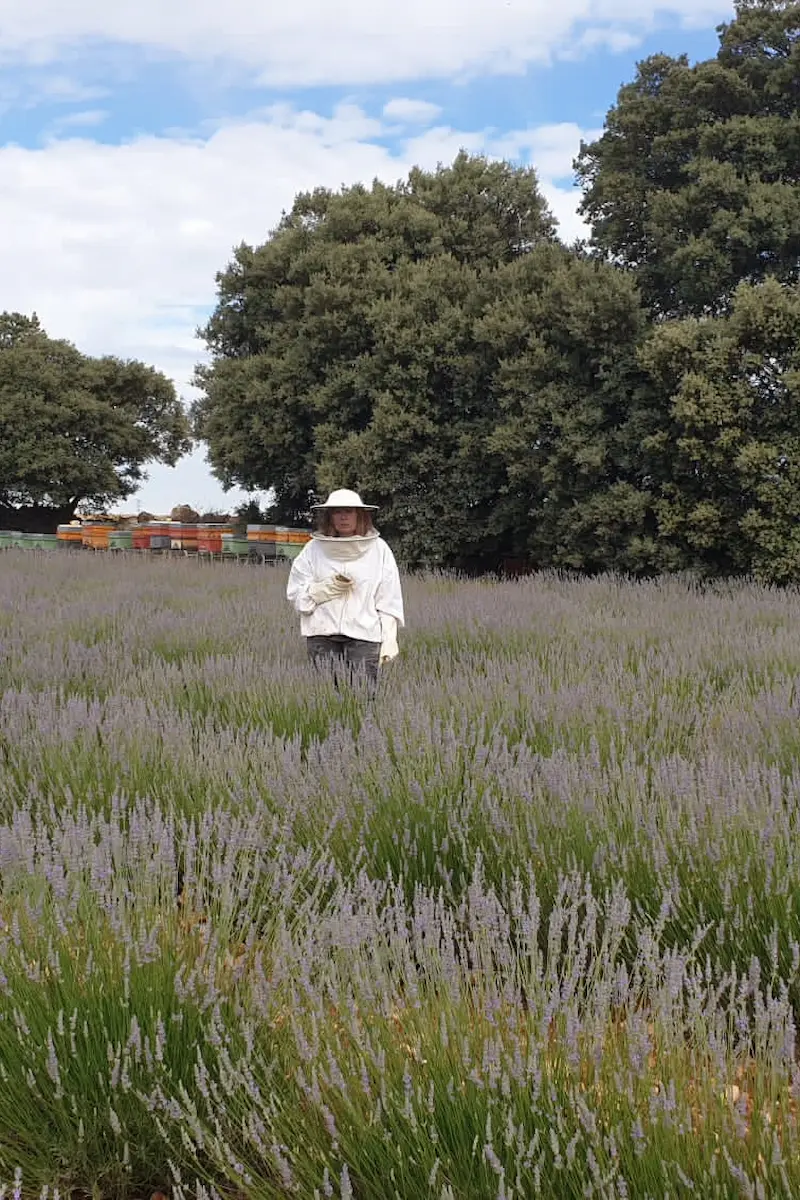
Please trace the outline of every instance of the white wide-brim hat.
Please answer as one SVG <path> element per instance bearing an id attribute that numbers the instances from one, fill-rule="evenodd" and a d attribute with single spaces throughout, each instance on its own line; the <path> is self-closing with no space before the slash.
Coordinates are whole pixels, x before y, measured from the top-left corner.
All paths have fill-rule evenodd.
<path id="1" fill-rule="evenodd" d="M 312 506 L 314 510 L 327 509 L 340 509 L 344 508 L 359 509 L 370 511 L 378 511 L 378 506 L 365 504 L 357 492 L 347 489 L 339 489 L 331 492 L 325 502 L 316 504 Z"/>

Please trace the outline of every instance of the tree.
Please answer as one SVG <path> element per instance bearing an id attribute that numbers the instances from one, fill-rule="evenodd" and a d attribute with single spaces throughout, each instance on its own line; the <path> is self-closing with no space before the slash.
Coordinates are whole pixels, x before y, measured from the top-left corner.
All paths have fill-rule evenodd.
<path id="1" fill-rule="evenodd" d="M 476 339 L 476 326 L 494 289 L 490 271 L 485 276 L 447 253 L 418 263 L 405 263 L 398 268 L 392 293 L 375 300 L 371 314 L 371 354 L 360 357 L 351 380 L 356 393 L 368 398 L 369 408 L 364 421 L 342 421 L 343 406 L 333 404 L 316 429 L 317 474 L 323 492 L 341 480 L 357 486 L 381 505 L 381 526 L 392 534 L 397 552 L 407 562 L 445 565 L 502 550 L 502 540 L 492 539 L 489 521 L 502 477 L 502 462 L 488 454 L 487 440 L 494 416 L 489 392 L 494 361 Z"/>
<path id="2" fill-rule="evenodd" d="M 592 224 L 591 244 L 597 252 L 634 271 L 645 301 L 657 316 L 714 315 L 729 310 L 738 283 L 774 278 L 794 282 L 800 258 L 800 3 L 783 0 L 736 0 L 734 21 L 719 27 L 720 45 L 716 58 L 691 66 L 687 58 L 656 55 L 639 64 L 635 80 L 622 88 L 599 141 L 583 146 L 575 167 L 584 187 L 582 211 Z"/>
<path id="3" fill-rule="evenodd" d="M 102 507 L 135 493 L 149 461 L 173 464 L 190 446 L 188 419 L 168 378 L 141 362 L 83 356 L 70 342 L 48 338 L 37 318 L 7 313 L 0 315 L 0 519 L 18 526 L 51 528 L 60 521 L 71 519 L 81 501 Z"/>
<path id="4" fill-rule="evenodd" d="M 495 414 L 487 448 L 502 459 L 504 479 L 494 506 L 494 520 L 515 533 L 512 552 L 528 554 L 537 565 L 586 571 L 615 570 L 647 574 L 660 565 L 653 500 L 639 450 L 643 434 L 650 431 L 658 415 L 650 411 L 653 393 L 636 353 L 648 328 L 638 292 L 630 276 L 557 247 L 542 247 L 503 273 L 495 300 L 480 322 L 479 337 L 498 363 L 490 389 Z"/>
<path id="5" fill-rule="evenodd" d="M 641 360 L 657 392 L 665 419 L 659 428 L 643 439 L 642 452 L 649 465 L 660 540 L 673 551 L 672 565 L 698 567 L 708 574 L 750 574 L 779 584 L 800 578 L 800 308 L 800 290 L 769 280 L 760 285 L 740 284 L 733 297 L 730 314 L 710 320 L 691 318 L 666 323 L 655 330 L 641 351 Z"/>
<path id="6" fill-rule="evenodd" d="M 537 565 L 597 569 L 647 570 L 653 566 L 655 521 L 650 499 L 637 470 L 636 396 L 645 379 L 635 349 L 647 326 L 633 281 L 610 268 L 582 259 L 558 244 L 545 241 L 517 260 L 482 274 L 445 256 L 399 271 L 395 294 L 376 304 L 373 354 L 360 363 L 359 388 L 374 397 L 371 421 L 364 427 L 344 430 L 334 420 L 317 430 L 320 476 L 326 487 L 342 479 L 357 481 L 381 504 L 381 520 L 405 562 L 492 567 L 505 556 L 530 555 Z"/>
<path id="7" fill-rule="evenodd" d="M 206 393 L 195 409 L 196 432 L 209 442 L 211 460 L 223 482 L 276 490 L 275 519 L 306 520 L 312 495 L 340 485 L 355 487 L 381 506 L 380 522 L 405 563 L 493 568 L 505 556 L 530 552 L 537 563 L 588 569 L 652 570 L 655 515 L 636 455 L 641 422 L 637 402 L 644 375 L 635 354 L 646 329 L 640 299 L 631 279 L 560 244 L 530 171 L 460 155 L 452 168 L 412 173 L 407 184 L 301 196 L 270 242 L 256 251 L 241 246 L 230 269 L 219 278 L 220 303 L 205 332 L 214 361 L 197 374 Z"/>
<path id="8" fill-rule="evenodd" d="M 452 165 L 432 173 L 416 170 L 393 188 L 375 181 L 370 190 L 358 185 L 335 194 L 322 190 L 299 196 L 270 239 L 258 249 L 240 246 L 230 267 L 218 277 L 219 305 L 202 334 L 211 353 L 212 365 L 198 369 L 197 381 L 204 394 L 193 410 L 195 433 L 208 443 L 213 470 L 225 485 L 275 490 L 275 516 L 288 522 L 306 520 L 314 494 L 343 466 L 336 444 L 382 420 L 375 351 L 380 345 L 384 364 L 386 341 L 381 322 L 390 319 L 396 305 L 408 312 L 407 295 L 426 290 L 424 270 L 433 269 L 441 279 L 472 278 L 524 256 L 537 244 L 555 240 L 555 226 L 531 171 L 460 154 Z M 422 489 L 431 481 L 420 465 L 420 478 L 406 482 Z M 404 351 L 398 346 L 393 367 L 402 373 Z M 437 395 L 436 403 L 448 404 L 448 397 Z M 450 376 L 442 371 L 442 388 Z M 359 483 L 350 467 L 349 480 Z"/>

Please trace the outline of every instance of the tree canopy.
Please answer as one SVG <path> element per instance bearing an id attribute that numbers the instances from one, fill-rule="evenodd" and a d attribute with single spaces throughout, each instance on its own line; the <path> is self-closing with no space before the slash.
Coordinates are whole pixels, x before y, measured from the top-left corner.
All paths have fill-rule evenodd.
<path id="1" fill-rule="evenodd" d="M 642 348 L 641 359 L 663 403 L 663 417 L 642 444 L 642 458 L 648 462 L 662 546 L 670 548 L 666 565 L 702 568 L 713 574 L 753 574 L 782 584 L 800 576 L 800 291 L 770 279 L 761 285 L 741 284 L 734 293 L 730 314 L 709 320 L 692 318 L 660 325 Z"/>
<path id="2" fill-rule="evenodd" d="M 628 565 L 629 530 L 598 553 L 600 531 L 616 502 L 609 485 L 623 483 L 626 474 L 617 459 L 631 434 L 629 405 L 620 402 L 622 381 L 642 375 L 635 358 L 636 334 L 645 325 L 634 286 L 618 273 L 579 258 L 559 245 L 545 241 L 521 258 L 482 275 L 447 258 L 406 268 L 394 294 L 374 307 L 374 350 L 361 366 L 360 387 L 374 399 L 369 423 L 346 430 L 333 419 L 318 431 L 320 481 L 326 489 L 349 475 L 382 504 L 381 518 L 405 560 L 445 565 L 463 562 L 495 563 L 502 556 L 532 553 L 539 564 L 596 568 L 607 554 L 616 566 Z"/>
<path id="3" fill-rule="evenodd" d="M 596 255 L 631 272 L 655 321 L 638 355 L 649 386 L 639 417 L 642 433 L 639 456 L 656 522 L 659 566 L 691 567 L 715 574 L 752 573 L 780 582 L 800 577 L 796 492 L 800 467 L 798 369 L 800 249 L 800 3 L 783 0 L 736 0 L 734 20 L 719 27 L 719 51 L 713 59 L 692 65 L 684 58 L 655 55 L 639 65 L 635 80 L 622 88 L 598 141 L 583 148 L 576 166 L 585 189 L 582 210 L 592 223 L 591 245 Z"/>
<path id="4" fill-rule="evenodd" d="M 594 566 L 602 557 L 588 547 L 596 524 L 609 520 L 602 501 L 586 502 L 596 483 L 609 503 L 608 486 L 618 480 L 611 459 L 628 417 L 611 382 L 635 373 L 635 339 L 643 320 L 633 284 L 609 268 L 584 260 L 562 247 L 532 171 L 461 154 L 450 167 L 431 173 L 413 171 L 407 182 L 300 196 L 267 243 L 257 249 L 241 246 L 229 268 L 218 277 L 219 304 L 204 333 L 213 361 L 197 373 L 204 395 L 194 409 L 196 435 L 207 440 L 214 469 L 226 484 L 276 489 L 276 511 L 286 519 L 306 519 L 312 493 L 345 483 L 358 487 L 383 506 L 381 518 L 407 561 L 452 564 L 537 548 L 548 559 Z M 574 523 L 578 505 L 584 525 L 582 549 L 555 552 L 564 519 Z M 562 464 L 570 472 L 560 489 L 552 486 Z"/>
<path id="5" fill-rule="evenodd" d="M 635 79 L 622 88 L 599 140 L 582 148 L 576 167 L 585 191 L 581 210 L 592 225 L 592 247 L 613 261 L 634 271 L 645 301 L 657 316 L 718 314 L 730 308 L 737 285 L 770 277 L 795 283 L 800 259 L 800 3 L 783 0 L 737 0 L 734 20 L 719 27 L 720 45 L 715 58 L 691 65 L 686 57 L 651 56 L 639 65 Z"/>
<path id="6" fill-rule="evenodd" d="M 33 510 L 42 525 L 71 517 L 81 501 L 102 507 L 135 493 L 149 462 L 173 464 L 191 445 L 188 419 L 169 379 L 143 363 L 110 357 L 91 358 L 68 342 L 49 338 L 36 318 L 14 313 L 0 314 L 0 508 L 19 514 Z"/>
<path id="7" fill-rule="evenodd" d="M 194 408 L 195 432 L 209 444 L 211 464 L 224 484 L 238 484 L 247 489 L 274 487 L 278 511 L 291 520 L 307 515 L 310 495 L 319 483 L 318 461 L 322 447 L 335 431 L 366 429 L 372 418 L 373 400 L 370 363 L 379 331 L 375 305 L 387 304 L 407 280 L 409 269 L 438 259 L 475 272 L 512 261 L 542 240 L 555 240 L 555 225 L 538 190 L 533 172 L 460 154 L 452 166 L 430 174 L 414 169 L 407 180 L 391 187 L 376 181 L 370 190 L 360 185 L 334 193 L 324 190 L 299 196 L 270 239 L 257 249 L 240 246 L 230 267 L 218 276 L 219 305 L 202 334 L 211 353 L 212 365 L 198 370 L 198 382 L 205 395 Z"/>

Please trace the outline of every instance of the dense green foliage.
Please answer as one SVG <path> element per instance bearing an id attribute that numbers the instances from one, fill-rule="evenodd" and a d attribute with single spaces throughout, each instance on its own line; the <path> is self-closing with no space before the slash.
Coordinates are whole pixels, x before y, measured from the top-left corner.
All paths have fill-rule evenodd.
<path id="1" fill-rule="evenodd" d="M 687 319 L 659 326 L 642 349 L 642 359 L 664 397 L 671 397 L 669 412 L 643 445 L 652 466 L 659 528 L 677 566 L 698 566 L 718 574 L 751 572 L 778 583 L 800 578 L 800 341 L 800 292 L 771 280 L 759 286 L 743 284 L 735 292 L 730 315 L 709 320 Z"/>
<path id="2" fill-rule="evenodd" d="M 90 358 L 66 341 L 49 339 L 36 318 L 0 313 L 0 513 L 16 527 L 33 515 L 44 526 L 71 518 L 81 501 L 103 506 L 132 494 L 141 482 L 147 462 L 174 463 L 189 447 L 189 423 L 171 382 L 163 374 L 139 362 L 108 357 Z"/>
<path id="3" fill-rule="evenodd" d="M 686 58 L 651 57 L 639 66 L 635 80 L 622 89 L 599 141 L 584 147 L 576 167 L 585 189 L 583 211 L 591 223 L 594 252 L 632 273 L 655 324 L 639 355 L 651 389 L 638 423 L 643 435 L 639 456 L 656 520 L 660 567 L 692 567 L 714 573 L 752 573 L 779 583 L 800 578 L 800 546 L 797 535 L 798 425 L 800 203 L 800 4 L 779 0 L 737 0 L 734 21 L 720 27 L 720 49 L 713 59 L 690 66 Z"/>
<path id="4" fill-rule="evenodd" d="M 391 188 L 376 182 L 370 191 L 360 185 L 335 195 L 323 190 L 299 196 L 273 237 L 259 249 L 240 247 L 231 266 L 219 278 L 219 305 L 204 333 L 215 363 L 198 374 L 206 396 L 195 408 L 196 433 L 209 442 L 212 461 L 222 481 L 250 487 L 275 487 L 278 513 L 290 520 L 307 514 L 310 493 L 341 472 L 341 441 L 368 431 L 382 459 L 412 452 L 405 491 L 413 519 L 415 495 L 438 483 L 443 465 L 458 476 L 459 494 L 467 482 L 452 464 L 452 440 L 461 441 L 459 428 L 441 444 L 435 433 L 459 411 L 472 434 L 489 366 L 471 353 L 472 327 L 486 305 L 485 287 L 475 294 L 480 275 L 517 260 L 537 245 L 555 243 L 554 225 L 531 173 L 461 155 L 450 169 L 432 174 L 413 170 L 407 182 Z M 415 446 L 410 448 L 394 417 L 398 409 Z M 359 461 L 348 466 L 346 477 L 358 479 L 366 467 Z M 374 490 L 379 461 L 360 484 Z M 385 501 L 395 482 L 376 489 Z M 471 448 L 463 449 L 467 465 L 474 459 Z M 373 452 L 367 443 L 360 458 Z"/>
<path id="5" fill-rule="evenodd" d="M 596 143 L 584 147 L 577 165 L 585 190 L 582 210 L 591 223 L 593 245 L 634 272 L 646 303 L 661 316 L 727 312 L 738 283 L 772 277 L 796 283 L 800 235 L 800 3 L 783 0 L 737 0 L 735 21 L 720 27 L 720 52 L 711 60 L 690 65 L 686 57 L 653 56 L 640 64 L 634 81 L 622 89 L 606 120 L 605 133 Z"/>
<path id="6" fill-rule="evenodd" d="M 502 555 L 534 551 L 542 562 L 582 567 L 639 566 L 642 554 L 631 563 L 630 509 L 638 529 L 645 519 L 635 490 L 629 406 L 618 401 L 641 374 L 634 353 L 646 324 L 632 280 L 561 247 L 532 172 L 461 155 L 451 168 L 431 174 L 413 171 L 407 183 L 301 196 L 272 238 L 256 251 L 243 246 L 219 281 L 220 303 L 204 334 L 215 360 L 198 374 L 206 395 L 195 408 L 196 432 L 210 443 L 212 461 L 224 482 L 277 490 L 276 513 L 289 521 L 306 516 L 312 492 L 348 481 L 382 505 L 382 524 L 405 561 L 430 564 L 496 563 Z"/>

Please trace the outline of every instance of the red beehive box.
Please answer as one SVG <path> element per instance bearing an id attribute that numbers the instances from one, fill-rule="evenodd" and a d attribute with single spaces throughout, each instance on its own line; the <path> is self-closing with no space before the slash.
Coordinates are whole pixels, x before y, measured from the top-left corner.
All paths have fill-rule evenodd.
<path id="1" fill-rule="evenodd" d="M 227 524 L 202 524 L 198 527 L 197 542 L 197 549 L 199 553 L 216 554 L 222 555 L 222 535 L 233 531 L 231 526 Z"/>

